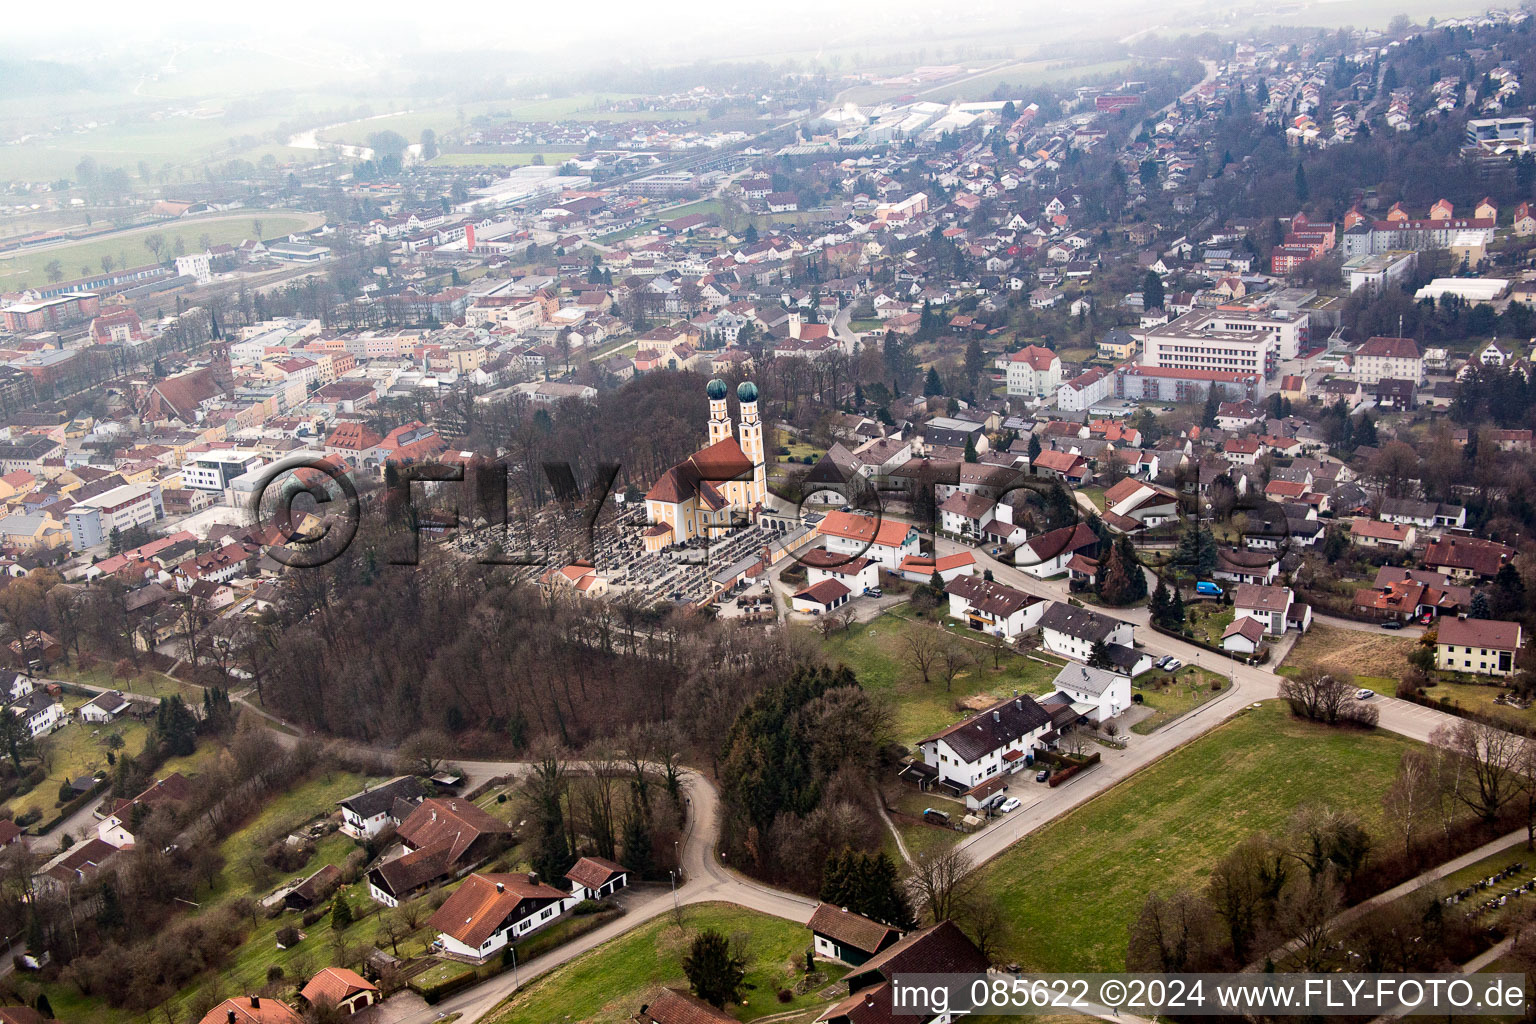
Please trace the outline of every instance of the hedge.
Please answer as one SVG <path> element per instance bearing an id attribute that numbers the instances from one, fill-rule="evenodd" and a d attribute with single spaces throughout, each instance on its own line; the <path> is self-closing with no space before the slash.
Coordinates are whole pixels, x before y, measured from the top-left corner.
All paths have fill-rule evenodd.
<path id="1" fill-rule="evenodd" d="M 80 809 L 88 802 L 110 788 L 112 782 L 108 777 L 100 780 L 90 789 L 61 806 L 57 815 L 43 824 L 36 827 L 34 834 L 40 836 L 44 835 L 61 824 L 66 819 Z"/>

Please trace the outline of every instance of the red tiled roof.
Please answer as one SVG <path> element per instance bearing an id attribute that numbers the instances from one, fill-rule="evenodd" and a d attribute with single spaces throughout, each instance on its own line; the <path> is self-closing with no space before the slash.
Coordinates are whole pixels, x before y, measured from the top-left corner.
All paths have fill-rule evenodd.
<path id="1" fill-rule="evenodd" d="M 348 968 L 328 967 L 318 972 L 304 987 L 300 995 L 312 1005 L 322 998 L 336 1004 L 360 991 L 379 991 L 376 986 Z"/>

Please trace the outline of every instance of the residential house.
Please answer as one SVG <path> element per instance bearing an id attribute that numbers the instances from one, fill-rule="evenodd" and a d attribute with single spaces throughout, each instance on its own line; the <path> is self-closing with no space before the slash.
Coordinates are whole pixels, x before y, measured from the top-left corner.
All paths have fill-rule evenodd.
<path id="1" fill-rule="evenodd" d="M 945 592 L 949 598 L 949 612 L 951 616 L 967 624 L 971 629 L 1012 641 L 1038 624 L 1045 605 L 1043 599 L 1027 594 L 1001 583 L 961 574 L 945 585 Z"/>
<path id="2" fill-rule="evenodd" d="M 825 548 L 836 554 L 868 558 L 886 569 L 895 570 L 906 556 L 919 554 L 919 535 L 915 527 L 870 513 L 833 511 L 828 513 L 818 527 L 818 533 L 826 539 Z"/>
<path id="3" fill-rule="evenodd" d="M 1252 584 L 1239 584 L 1233 598 L 1234 620 L 1246 617 L 1253 618 L 1264 626 L 1266 635 L 1275 636 L 1283 635 L 1287 628 L 1294 625 L 1304 632 L 1310 625 L 1310 609 L 1304 605 L 1293 615 L 1295 600 L 1293 592 L 1287 587 L 1267 586 Z"/>
<path id="4" fill-rule="evenodd" d="M 1090 554 L 1097 551 L 1100 538 L 1084 522 L 1039 534 L 1026 540 L 1015 550 L 1015 564 L 1023 571 L 1042 580 L 1066 573 L 1068 561 L 1078 553 Z"/>
<path id="5" fill-rule="evenodd" d="M 391 907 L 433 884 L 456 877 L 490 857 L 503 845 L 513 829 L 474 804 L 460 799 L 426 798 L 398 826 L 398 834 L 407 854 L 379 865 L 368 872 L 369 895 L 378 902 Z"/>
<path id="6" fill-rule="evenodd" d="M 1040 621 L 1043 645 L 1051 652 L 1084 663 L 1092 661 L 1095 648 L 1101 646 L 1112 667 L 1132 677 L 1149 670 L 1151 662 L 1150 656 L 1135 650 L 1132 624 L 1086 608 L 1075 607 L 1059 602 L 1053 602 L 1042 615 Z"/>
<path id="7" fill-rule="evenodd" d="M 304 1017 L 277 998 L 251 995 L 224 1000 L 201 1018 L 199 1024 L 303 1024 Z"/>
<path id="8" fill-rule="evenodd" d="M 1437 630 L 1436 647 L 1436 666 L 1438 670 L 1482 675 L 1509 676 L 1516 672 L 1516 663 L 1523 641 L 1520 623 L 1483 619 L 1465 619 L 1448 617 L 1440 620 Z"/>
<path id="9" fill-rule="evenodd" d="M 851 966 L 859 966 L 901 939 L 899 930 L 828 903 L 820 903 L 807 924 L 813 935 L 813 949 L 817 956 L 840 961 Z"/>
<path id="10" fill-rule="evenodd" d="M 341 831 L 359 840 L 366 840 L 375 836 L 387 826 L 399 826 L 410 814 L 425 795 L 420 783 L 414 776 L 400 776 L 381 784 L 352 795 L 339 802 L 342 813 Z"/>
<path id="11" fill-rule="evenodd" d="M 1407 550 L 1413 547 L 1417 539 L 1417 531 L 1415 527 L 1401 522 L 1384 522 L 1356 517 L 1351 523 L 1350 531 L 1352 542 L 1364 547 L 1383 548 L 1393 550 Z"/>
<path id="12" fill-rule="evenodd" d="M 535 874 L 475 874 L 460 884 L 428 921 L 428 927 L 438 932 L 436 945 L 449 955 L 481 964 L 510 943 L 552 922 L 577 901 L 568 893 L 539 881 Z"/>
<path id="13" fill-rule="evenodd" d="M 924 768 L 916 773 L 928 784 L 941 785 L 959 795 L 989 781 L 1022 769 L 1051 727 L 1051 718 L 1032 696 L 1020 695 L 1008 699 L 920 740 L 918 744 Z M 1000 801 L 1002 789 L 995 792 Z"/>
<path id="14" fill-rule="evenodd" d="M 1430 543 L 1423 558 L 1426 567 L 1443 573 L 1455 579 L 1464 580 L 1479 578 L 1492 579 L 1503 565 L 1515 556 L 1514 548 L 1496 542 L 1474 537 L 1449 536 L 1437 539 Z"/>
<path id="15" fill-rule="evenodd" d="M 849 995 L 823 1012 L 813 1024 L 893 1024 L 910 1019 L 915 1024 L 946 1024 L 970 1010 L 970 1006 L 951 1007 L 951 1012 L 934 1017 L 909 1016 L 907 1011 L 894 1005 L 893 984 L 896 976 L 917 973 L 980 975 L 988 971 L 988 960 L 952 921 L 945 921 L 905 937 L 843 977 Z"/>
<path id="16" fill-rule="evenodd" d="M 1066 694 L 1074 705 L 1089 705 L 1092 709 L 1082 713 L 1092 722 L 1101 723 L 1129 708 L 1132 702 L 1130 677 L 1116 671 L 1080 665 L 1068 665 L 1061 670 L 1051 684 L 1057 692 Z"/>

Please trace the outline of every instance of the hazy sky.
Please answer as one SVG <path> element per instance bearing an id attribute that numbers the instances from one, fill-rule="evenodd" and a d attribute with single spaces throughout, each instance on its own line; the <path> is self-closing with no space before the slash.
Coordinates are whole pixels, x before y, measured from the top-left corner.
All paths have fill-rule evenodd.
<path id="1" fill-rule="evenodd" d="M 50 56 L 66 57 L 85 32 L 95 45 L 193 39 L 286 36 L 301 46 L 329 39 L 376 50 L 497 48 L 539 53 L 582 52 L 639 58 L 706 59 L 722 49 L 749 55 L 763 45 L 776 50 L 790 44 L 813 52 L 818 46 L 920 44 L 926 40 L 969 35 L 985 41 L 991 32 L 1023 30 L 1037 18 L 1059 19 L 1065 10 L 1060 4 L 992 0 L 960 6 L 921 0 L 863 0 L 829 3 L 824 0 L 777 0 L 768 4 L 733 4 L 710 0 L 666 0 L 662 3 L 638 3 L 631 0 L 592 0 L 579 5 L 471 0 L 438 6 L 346 0 L 265 0 L 261 3 L 218 5 L 188 0 L 141 0 L 137 3 L 76 0 L 64 21 L 47 5 L 14 5 L 3 18 L 5 47 L 15 53 L 18 44 L 46 46 Z M 1095 9 L 1108 14 L 1109 0 L 1072 6 L 1072 16 L 1089 21 Z M 1111 17 L 1099 25 L 1107 33 L 1124 26 Z"/>

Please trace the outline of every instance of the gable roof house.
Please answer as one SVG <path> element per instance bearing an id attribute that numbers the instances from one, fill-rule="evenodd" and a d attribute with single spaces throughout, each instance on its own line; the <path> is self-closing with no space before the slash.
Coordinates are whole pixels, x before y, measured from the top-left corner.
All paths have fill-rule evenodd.
<path id="1" fill-rule="evenodd" d="M 1503 544 L 1474 537 L 1451 537 L 1438 538 L 1429 545 L 1424 556 L 1425 567 L 1442 572 L 1453 578 L 1463 580 L 1477 578 L 1492 579 L 1503 565 L 1515 556 L 1514 549 Z"/>
<path id="2" fill-rule="evenodd" d="M 303 1000 L 312 1007 L 322 1003 L 327 1003 L 343 1013 L 352 1015 L 380 1000 L 379 988 L 349 968 L 341 967 L 326 967 L 321 970 L 305 985 L 300 994 Z"/>
<path id="3" fill-rule="evenodd" d="M 512 831 L 511 827 L 470 802 L 458 799 L 429 798 L 424 800 L 399 824 L 398 833 L 407 854 L 377 866 L 369 872 L 369 893 L 376 901 L 392 907 L 421 889 L 464 873 L 496 852 Z"/>
<path id="4" fill-rule="evenodd" d="M 376 835 L 388 824 L 400 825 L 426 794 L 415 776 L 399 776 L 382 784 L 352 795 L 339 802 L 343 819 L 340 830 L 358 840 L 367 840 Z"/>
<path id="5" fill-rule="evenodd" d="M 989 966 L 986 958 L 952 921 L 944 921 L 921 931 L 910 934 L 844 976 L 849 995 L 823 1012 L 814 1024 L 926 1024 L 927 1020 L 940 1021 L 951 1019 L 948 1014 L 935 1018 L 915 1016 L 894 1006 L 893 979 L 899 974 L 984 974 Z M 970 1007 L 956 1007 L 951 1009 L 956 1017 Z"/>
<path id="6" fill-rule="evenodd" d="M 158 807 L 178 807 L 190 799 L 193 793 L 191 782 L 178 771 L 157 781 L 133 798 L 119 800 L 97 825 L 98 838 L 118 848 L 131 847 L 134 843 L 135 816 Z"/>
<path id="7" fill-rule="evenodd" d="M 922 755 L 922 766 L 912 765 L 925 785 L 941 785 L 956 794 L 966 794 L 1021 769 L 1051 728 L 1051 717 L 1031 695 L 1017 695 L 920 740 L 917 746 Z M 984 795 L 986 803 L 1001 802 L 1004 792 L 999 784 Z"/>
<path id="8" fill-rule="evenodd" d="M 690 993 L 675 988 L 663 988 L 652 997 L 650 1002 L 642 1005 L 632 1019 L 637 1024 L 737 1024 L 736 1019 Z"/>
<path id="9" fill-rule="evenodd" d="M 1112 664 L 1118 671 L 1132 677 L 1148 670 L 1151 663 L 1150 656 L 1135 650 L 1132 624 L 1086 608 L 1075 607 L 1059 602 L 1053 602 L 1040 618 L 1043 645 L 1051 652 L 1085 663 L 1091 659 L 1095 644 L 1104 644 Z"/>
<path id="10" fill-rule="evenodd" d="M 275 998 L 250 995 L 225 1000 L 207 1013 L 198 1024 L 302 1024 L 303 1018 L 288 1005 Z"/>
<path id="11" fill-rule="evenodd" d="M 450 895 L 428 921 L 428 926 L 438 932 L 437 946 L 450 955 L 481 963 L 510 942 L 550 923 L 578 900 L 562 890 L 539 882 L 535 873 L 523 874 L 472 874 Z"/>
<path id="12" fill-rule="evenodd" d="M 899 940 L 899 930 L 832 904 L 820 903 L 806 925 L 813 932 L 813 948 L 817 955 L 858 967 Z"/>
<path id="13" fill-rule="evenodd" d="M 959 575 L 946 584 L 945 591 L 949 598 L 950 615 L 967 623 L 972 630 L 983 632 L 1011 641 L 1037 625 L 1045 605 L 1044 600 L 1001 583 L 969 575 Z"/>
<path id="14" fill-rule="evenodd" d="M 1507 676 L 1514 673 L 1519 651 L 1523 642 L 1520 623 L 1480 619 L 1446 618 L 1441 619 L 1437 628 L 1436 668 L 1442 671 L 1460 672 L 1482 675 Z"/>

